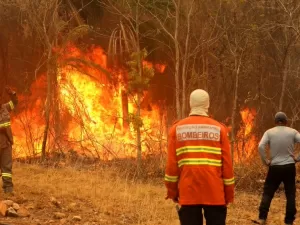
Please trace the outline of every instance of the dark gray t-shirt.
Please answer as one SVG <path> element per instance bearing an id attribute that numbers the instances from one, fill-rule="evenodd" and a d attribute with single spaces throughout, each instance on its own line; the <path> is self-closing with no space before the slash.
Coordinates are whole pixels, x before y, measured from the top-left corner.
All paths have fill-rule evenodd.
<path id="1" fill-rule="evenodd" d="M 271 165 L 284 165 L 288 164 L 295 163 L 294 156 L 294 143 L 300 143 L 300 135 L 298 131 L 289 127 L 283 126 L 277 126 L 270 129 L 265 132 L 259 144 L 259 152 L 261 157 L 264 163 L 266 160 L 266 156 L 265 149 L 268 144 L 270 148 L 270 155 Z"/>

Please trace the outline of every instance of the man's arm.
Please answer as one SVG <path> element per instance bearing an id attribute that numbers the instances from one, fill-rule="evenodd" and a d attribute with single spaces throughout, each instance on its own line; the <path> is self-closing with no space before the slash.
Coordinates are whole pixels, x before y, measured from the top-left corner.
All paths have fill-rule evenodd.
<path id="1" fill-rule="evenodd" d="M 15 108 L 18 103 L 18 99 L 16 94 L 17 93 L 13 91 L 9 88 L 7 87 L 5 88 L 7 93 L 10 97 L 11 100 L 8 103 L 4 104 L 8 111 L 10 112 Z"/>
<path id="2" fill-rule="evenodd" d="M 296 131 L 295 136 L 295 143 L 300 143 L 300 135 L 298 131 Z M 296 158 L 294 158 L 296 162 L 299 162 L 300 160 L 300 155 Z"/>
<path id="3" fill-rule="evenodd" d="M 223 128 L 222 127 L 221 134 L 222 162 L 222 172 L 224 185 L 225 197 L 226 204 L 232 203 L 234 199 L 234 186 L 235 182 L 234 175 L 232 159 L 229 140 L 228 139 L 228 134 L 227 129 Z"/>
<path id="4" fill-rule="evenodd" d="M 298 131 L 296 131 L 295 136 L 295 143 L 300 143 L 300 135 Z"/>
<path id="5" fill-rule="evenodd" d="M 171 199 L 175 201 L 177 201 L 179 193 L 178 192 L 179 169 L 178 166 L 176 156 L 176 145 L 175 147 L 176 139 L 176 131 L 174 125 L 170 130 L 169 134 L 168 143 L 168 156 L 166 165 L 165 176 L 164 181 L 165 179 L 165 185 L 167 189 L 167 195 L 166 199 Z"/>
<path id="6" fill-rule="evenodd" d="M 265 165 L 269 165 L 266 155 L 266 145 L 269 144 L 269 138 L 267 132 L 265 132 L 261 140 L 260 141 L 259 145 L 258 147 L 260 156 L 262 161 Z"/>

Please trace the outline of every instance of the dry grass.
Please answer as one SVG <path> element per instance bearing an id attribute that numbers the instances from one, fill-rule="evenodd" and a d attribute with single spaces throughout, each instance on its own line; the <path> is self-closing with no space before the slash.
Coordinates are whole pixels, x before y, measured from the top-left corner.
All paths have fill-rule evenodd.
<path id="1" fill-rule="evenodd" d="M 105 169 L 101 168 L 85 169 L 80 170 L 73 167 L 57 168 L 47 168 L 35 165 L 14 164 L 14 179 L 16 194 L 14 199 L 23 204 L 30 209 L 31 215 L 30 219 L 14 219 L 12 220 L 0 219 L 12 225 L 24 224 L 60 224 L 60 221 L 53 219 L 53 212 L 64 212 L 68 217 L 68 221 L 64 224 L 84 224 L 87 222 L 96 222 L 93 224 L 110 225 L 119 225 L 123 224 L 138 225 L 179 225 L 174 205 L 171 201 L 164 201 L 165 191 L 162 181 L 155 180 L 141 183 L 135 182 L 128 178 L 124 172 L 120 174 L 118 169 Z M 236 193 L 236 200 L 234 204 L 229 207 L 228 220 L 227 224 L 253 224 L 250 219 L 256 219 L 260 196 L 254 193 L 247 193 L 240 190 Z M 285 207 L 285 199 L 282 193 L 277 193 L 272 205 L 270 215 L 270 224 L 282 224 Z M 51 195 L 56 198 L 62 203 L 62 209 L 58 208 L 50 202 Z M 82 221 L 77 223 L 71 220 L 74 215 L 81 215 Z M 69 208 L 70 203 L 78 203 L 75 209 Z"/>

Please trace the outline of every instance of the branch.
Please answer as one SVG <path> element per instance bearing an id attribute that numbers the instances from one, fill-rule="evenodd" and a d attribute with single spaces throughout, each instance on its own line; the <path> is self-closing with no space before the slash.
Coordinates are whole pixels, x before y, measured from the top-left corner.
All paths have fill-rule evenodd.
<path id="1" fill-rule="evenodd" d="M 168 30 L 164 24 L 158 17 L 158 16 L 153 13 L 145 7 L 143 6 L 144 9 L 158 22 L 162 30 L 175 42 L 175 38 Z M 167 17 L 166 18 L 167 20 Z"/>
<path id="2" fill-rule="evenodd" d="M 78 68 L 77 64 L 78 65 L 86 65 L 88 66 L 96 69 L 102 73 L 106 75 L 106 76 L 109 80 L 113 80 L 112 79 L 111 73 L 102 67 L 98 64 L 95 63 L 91 61 L 88 61 L 81 59 L 73 57 L 70 57 L 66 59 L 62 62 L 66 65 L 75 66 L 73 67 Z M 94 77 L 90 75 L 91 77 L 96 78 Z M 87 74 L 89 73 L 84 73 Z"/>

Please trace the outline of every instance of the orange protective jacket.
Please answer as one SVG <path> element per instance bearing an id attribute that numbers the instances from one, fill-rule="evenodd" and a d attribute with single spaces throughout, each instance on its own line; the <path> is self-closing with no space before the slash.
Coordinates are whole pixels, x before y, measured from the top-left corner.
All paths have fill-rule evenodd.
<path id="1" fill-rule="evenodd" d="M 165 175 L 165 184 L 167 188 L 167 198 L 174 199 L 179 198 L 179 204 L 184 205 L 193 205 L 197 204 L 208 205 L 225 205 L 234 201 L 234 175 L 227 129 L 225 126 L 211 118 L 203 116 L 189 116 L 173 125 L 169 131 L 168 150 L 168 156 Z"/>

